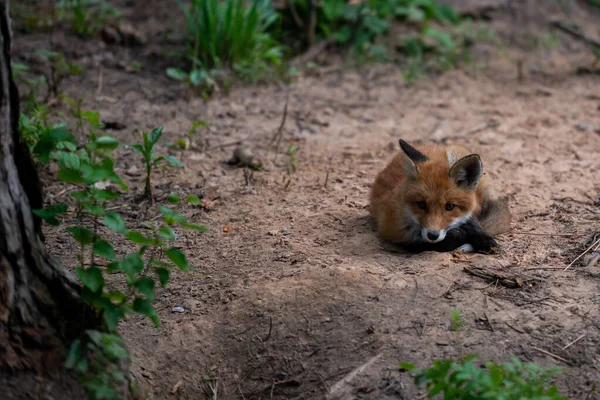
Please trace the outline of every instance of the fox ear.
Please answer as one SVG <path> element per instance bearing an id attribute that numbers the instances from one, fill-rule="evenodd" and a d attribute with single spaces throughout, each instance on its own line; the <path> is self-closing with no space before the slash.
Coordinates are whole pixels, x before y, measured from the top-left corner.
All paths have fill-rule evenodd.
<path id="1" fill-rule="evenodd" d="M 453 179 L 459 187 L 466 189 L 473 190 L 476 188 L 483 173 L 483 166 L 480 157 L 476 154 L 472 154 L 458 160 L 451 168 L 449 172 L 449 177 Z"/>
<path id="2" fill-rule="evenodd" d="M 400 146 L 403 151 L 414 163 L 423 162 L 427 161 L 428 157 L 410 145 L 405 141 L 401 139 L 399 140 Z"/>

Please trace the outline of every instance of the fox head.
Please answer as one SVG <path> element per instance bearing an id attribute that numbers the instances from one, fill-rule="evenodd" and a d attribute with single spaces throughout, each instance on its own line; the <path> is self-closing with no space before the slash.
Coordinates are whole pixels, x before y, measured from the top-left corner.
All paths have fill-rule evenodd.
<path id="1" fill-rule="evenodd" d="M 418 225 L 423 241 L 434 243 L 442 241 L 451 228 L 458 226 L 470 218 L 476 206 L 476 190 L 483 172 L 483 167 L 480 157 L 476 154 L 472 154 L 457 160 L 453 152 L 448 152 L 442 157 L 436 157 L 431 159 L 401 139 L 400 145 L 405 157 L 405 170 L 407 178 L 404 183 L 402 194 L 403 198 L 404 212 L 409 220 Z"/>

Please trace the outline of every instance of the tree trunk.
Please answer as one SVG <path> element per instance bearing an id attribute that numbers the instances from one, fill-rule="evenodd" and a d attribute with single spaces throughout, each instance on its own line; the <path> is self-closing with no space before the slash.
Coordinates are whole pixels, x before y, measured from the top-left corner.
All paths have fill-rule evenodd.
<path id="1" fill-rule="evenodd" d="M 40 183 L 28 149 L 20 139 L 18 134 L 19 96 L 13 80 L 10 62 L 11 40 L 11 23 L 8 0 L 0 0 L 0 216 L 0 386 L 3 398 L 33 398 L 34 388 L 28 385 L 37 383 L 38 395 L 49 391 L 47 387 L 39 388 L 40 382 L 50 382 L 48 377 L 51 373 L 60 385 L 65 383 L 64 361 L 70 345 L 85 329 L 100 325 L 100 319 L 96 312 L 84 304 L 79 297 L 79 286 L 63 267 L 47 254 L 43 241 L 40 221 L 30 210 L 42 207 L 42 195 Z M 59 398 L 75 398 L 64 392 L 67 387 L 54 385 L 62 394 Z"/>

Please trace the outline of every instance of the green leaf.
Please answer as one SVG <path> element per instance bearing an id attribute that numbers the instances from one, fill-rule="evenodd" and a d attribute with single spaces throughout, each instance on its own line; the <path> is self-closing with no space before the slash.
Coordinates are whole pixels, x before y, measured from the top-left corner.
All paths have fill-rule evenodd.
<path id="1" fill-rule="evenodd" d="M 116 254 L 113 248 L 110 243 L 105 240 L 101 240 L 96 242 L 95 242 L 92 249 L 93 253 L 99 256 L 109 260 L 117 260 Z"/>
<path id="2" fill-rule="evenodd" d="M 126 233 L 126 225 L 124 220 L 122 216 L 118 213 L 113 211 L 109 211 L 104 218 L 104 223 L 108 228 L 117 233 L 124 234 Z"/>
<path id="3" fill-rule="evenodd" d="M 173 193 L 172 193 L 168 196 L 167 201 L 170 204 L 177 204 L 180 200 L 179 196 L 177 194 Z"/>
<path id="4" fill-rule="evenodd" d="M 110 150 L 114 149 L 118 147 L 119 143 L 116 139 L 110 136 L 102 136 L 96 140 L 96 143 L 99 149 L 106 149 Z"/>
<path id="5" fill-rule="evenodd" d="M 134 300 L 133 306 L 133 310 L 136 312 L 149 317 L 156 327 L 160 325 L 157 314 L 151 303 L 147 300 L 139 297 Z"/>
<path id="6" fill-rule="evenodd" d="M 167 68 L 166 71 L 166 75 L 172 79 L 180 81 L 182 81 L 186 79 L 188 75 L 186 72 L 178 68 Z"/>
<path id="7" fill-rule="evenodd" d="M 430 27 L 425 30 L 424 35 L 431 37 L 435 39 L 444 47 L 449 50 L 453 50 L 456 47 L 454 42 L 449 34 L 440 31 Z"/>
<path id="8" fill-rule="evenodd" d="M 170 260 L 181 270 L 185 272 L 193 270 L 192 269 L 187 260 L 185 255 L 178 249 L 174 247 L 166 250 L 165 253 Z"/>
<path id="9" fill-rule="evenodd" d="M 89 211 L 92 215 L 97 216 L 102 216 L 105 212 L 104 208 L 101 206 L 97 204 L 89 203 L 85 203 L 81 205 L 85 210 Z"/>
<path id="10" fill-rule="evenodd" d="M 124 318 L 125 314 L 122 307 L 115 305 L 111 303 L 107 303 L 103 308 L 103 315 L 108 329 L 110 333 L 116 330 L 120 319 Z"/>
<path id="11" fill-rule="evenodd" d="M 146 156 L 146 153 L 144 147 L 140 144 L 132 144 L 131 146 L 134 150 L 135 151 L 143 156 Z"/>
<path id="12" fill-rule="evenodd" d="M 145 245 L 149 245 L 154 244 L 154 240 L 151 238 L 147 237 L 141 233 L 137 231 L 128 231 L 125 236 L 131 241 L 136 244 Z"/>
<path id="13" fill-rule="evenodd" d="M 146 276 L 139 279 L 135 284 L 135 286 L 140 294 L 144 295 L 147 300 L 153 303 L 155 299 L 154 286 L 155 288 L 155 283 L 153 279 Z"/>
<path id="14" fill-rule="evenodd" d="M 54 226 L 58 226 L 60 223 L 56 216 L 61 215 L 66 213 L 68 208 L 66 204 L 54 204 L 42 209 L 38 209 L 32 210 L 33 213 L 41 218 L 45 221 L 50 225 Z"/>
<path id="15" fill-rule="evenodd" d="M 69 196 L 76 200 L 80 200 L 85 198 L 88 197 L 88 193 L 85 191 L 73 191 L 69 193 Z"/>
<path id="16" fill-rule="evenodd" d="M 200 198 L 196 195 L 192 195 L 194 194 L 187 196 L 187 202 L 191 204 L 191 205 L 198 206 L 202 203 Z"/>
<path id="17" fill-rule="evenodd" d="M 139 253 L 133 253 L 128 255 L 118 262 L 110 264 L 109 267 L 110 270 L 117 270 L 121 271 L 130 276 L 133 276 L 137 273 L 141 272 L 144 268 L 144 264 Z"/>
<path id="18" fill-rule="evenodd" d="M 166 240 L 171 241 L 175 240 L 176 238 L 175 234 L 171 228 L 167 226 L 163 225 L 162 225 L 157 233 L 158 236 Z"/>
<path id="19" fill-rule="evenodd" d="M 408 371 L 412 371 L 416 369 L 416 366 L 413 364 L 405 362 L 400 362 L 400 368 Z"/>
<path id="20" fill-rule="evenodd" d="M 80 245 L 84 246 L 93 243 L 94 235 L 92 231 L 86 228 L 75 226 L 71 227 L 67 228 L 67 231 L 71 233 L 73 237 Z"/>
<path id="21" fill-rule="evenodd" d="M 127 300 L 127 296 L 123 293 L 119 291 L 112 291 L 106 294 L 106 295 L 110 301 L 116 301 L 114 302 L 122 303 L 126 301 Z"/>
<path id="22" fill-rule="evenodd" d="M 182 168 L 183 166 L 183 165 L 176 157 L 169 155 L 170 156 L 165 156 L 164 159 L 168 162 L 170 166 L 178 168 Z"/>
<path id="23" fill-rule="evenodd" d="M 100 292 L 104 285 L 104 280 L 102 272 L 99 268 L 95 267 L 91 267 L 87 269 L 80 267 L 76 267 L 76 273 L 79 278 L 84 286 L 88 288 L 91 292 L 96 293 Z"/>
<path id="24" fill-rule="evenodd" d="M 107 190 L 101 189 L 93 189 L 92 194 L 95 199 L 102 202 L 107 200 L 111 200 L 116 198 L 120 196 L 120 193 L 116 192 L 112 192 Z"/>
<path id="25" fill-rule="evenodd" d="M 205 70 L 201 69 L 195 69 L 191 71 L 189 75 L 190 83 L 195 86 L 199 86 L 208 78 L 208 74 Z"/>
<path id="26" fill-rule="evenodd" d="M 186 222 L 182 222 L 181 225 L 183 227 L 195 230 L 199 232 L 207 232 L 208 230 L 207 228 L 203 226 L 190 223 Z"/>
<path id="27" fill-rule="evenodd" d="M 80 339 L 75 339 L 72 343 L 65 363 L 65 367 L 69 369 L 72 369 L 81 358 L 81 343 Z"/>
<path id="28" fill-rule="evenodd" d="M 63 168 L 59 171 L 58 176 L 58 178 L 63 181 L 68 183 L 77 184 L 82 184 L 86 183 L 85 179 L 82 177 L 80 171 L 67 168 Z"/>
<path id="29" fill-rule="evenodd" d="M 165 286 L 169 280 L 170 276 L 169 270 L 164 268 L 157 268 L 154 272 L 158 275 L 160 283 L 163 286 Z"/>
<path id="30" fill-rule="evenodd" d="M 149 137 L 150 147 L 154 147 L 154 146 L 158 141 L 162 135 L 163 130 L 163 126 L 158 126 L 150 132 Z"/>
<path id="31" fill-rule="evenodd" d="M 159 210 L 163 216 L 166 223 L 170 225 L 176 222 L 183 223 L 181 222 L 186 222 L 186 218 L 183 216 L 168 208 L 161 205 L 158 205 Z"/>

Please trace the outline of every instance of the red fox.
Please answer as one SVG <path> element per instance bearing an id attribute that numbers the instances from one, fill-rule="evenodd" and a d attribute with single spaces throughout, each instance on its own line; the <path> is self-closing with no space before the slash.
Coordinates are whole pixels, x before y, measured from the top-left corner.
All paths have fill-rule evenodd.
<path id="1" fill-rule="evenodd" d="M 495 195 L 486 182 L 480 157 L 461 146 L 422 145 L 417 148 L 400 139 L 401 150 L 377 176 L 371 190 L 370 211 L 381 239 L 399 244 L 411 252 L 432 251 L 493 252 L 499 247 L 493 236 L 507 232 L 510 226 L 511 217 L 506 200 Z"/>

